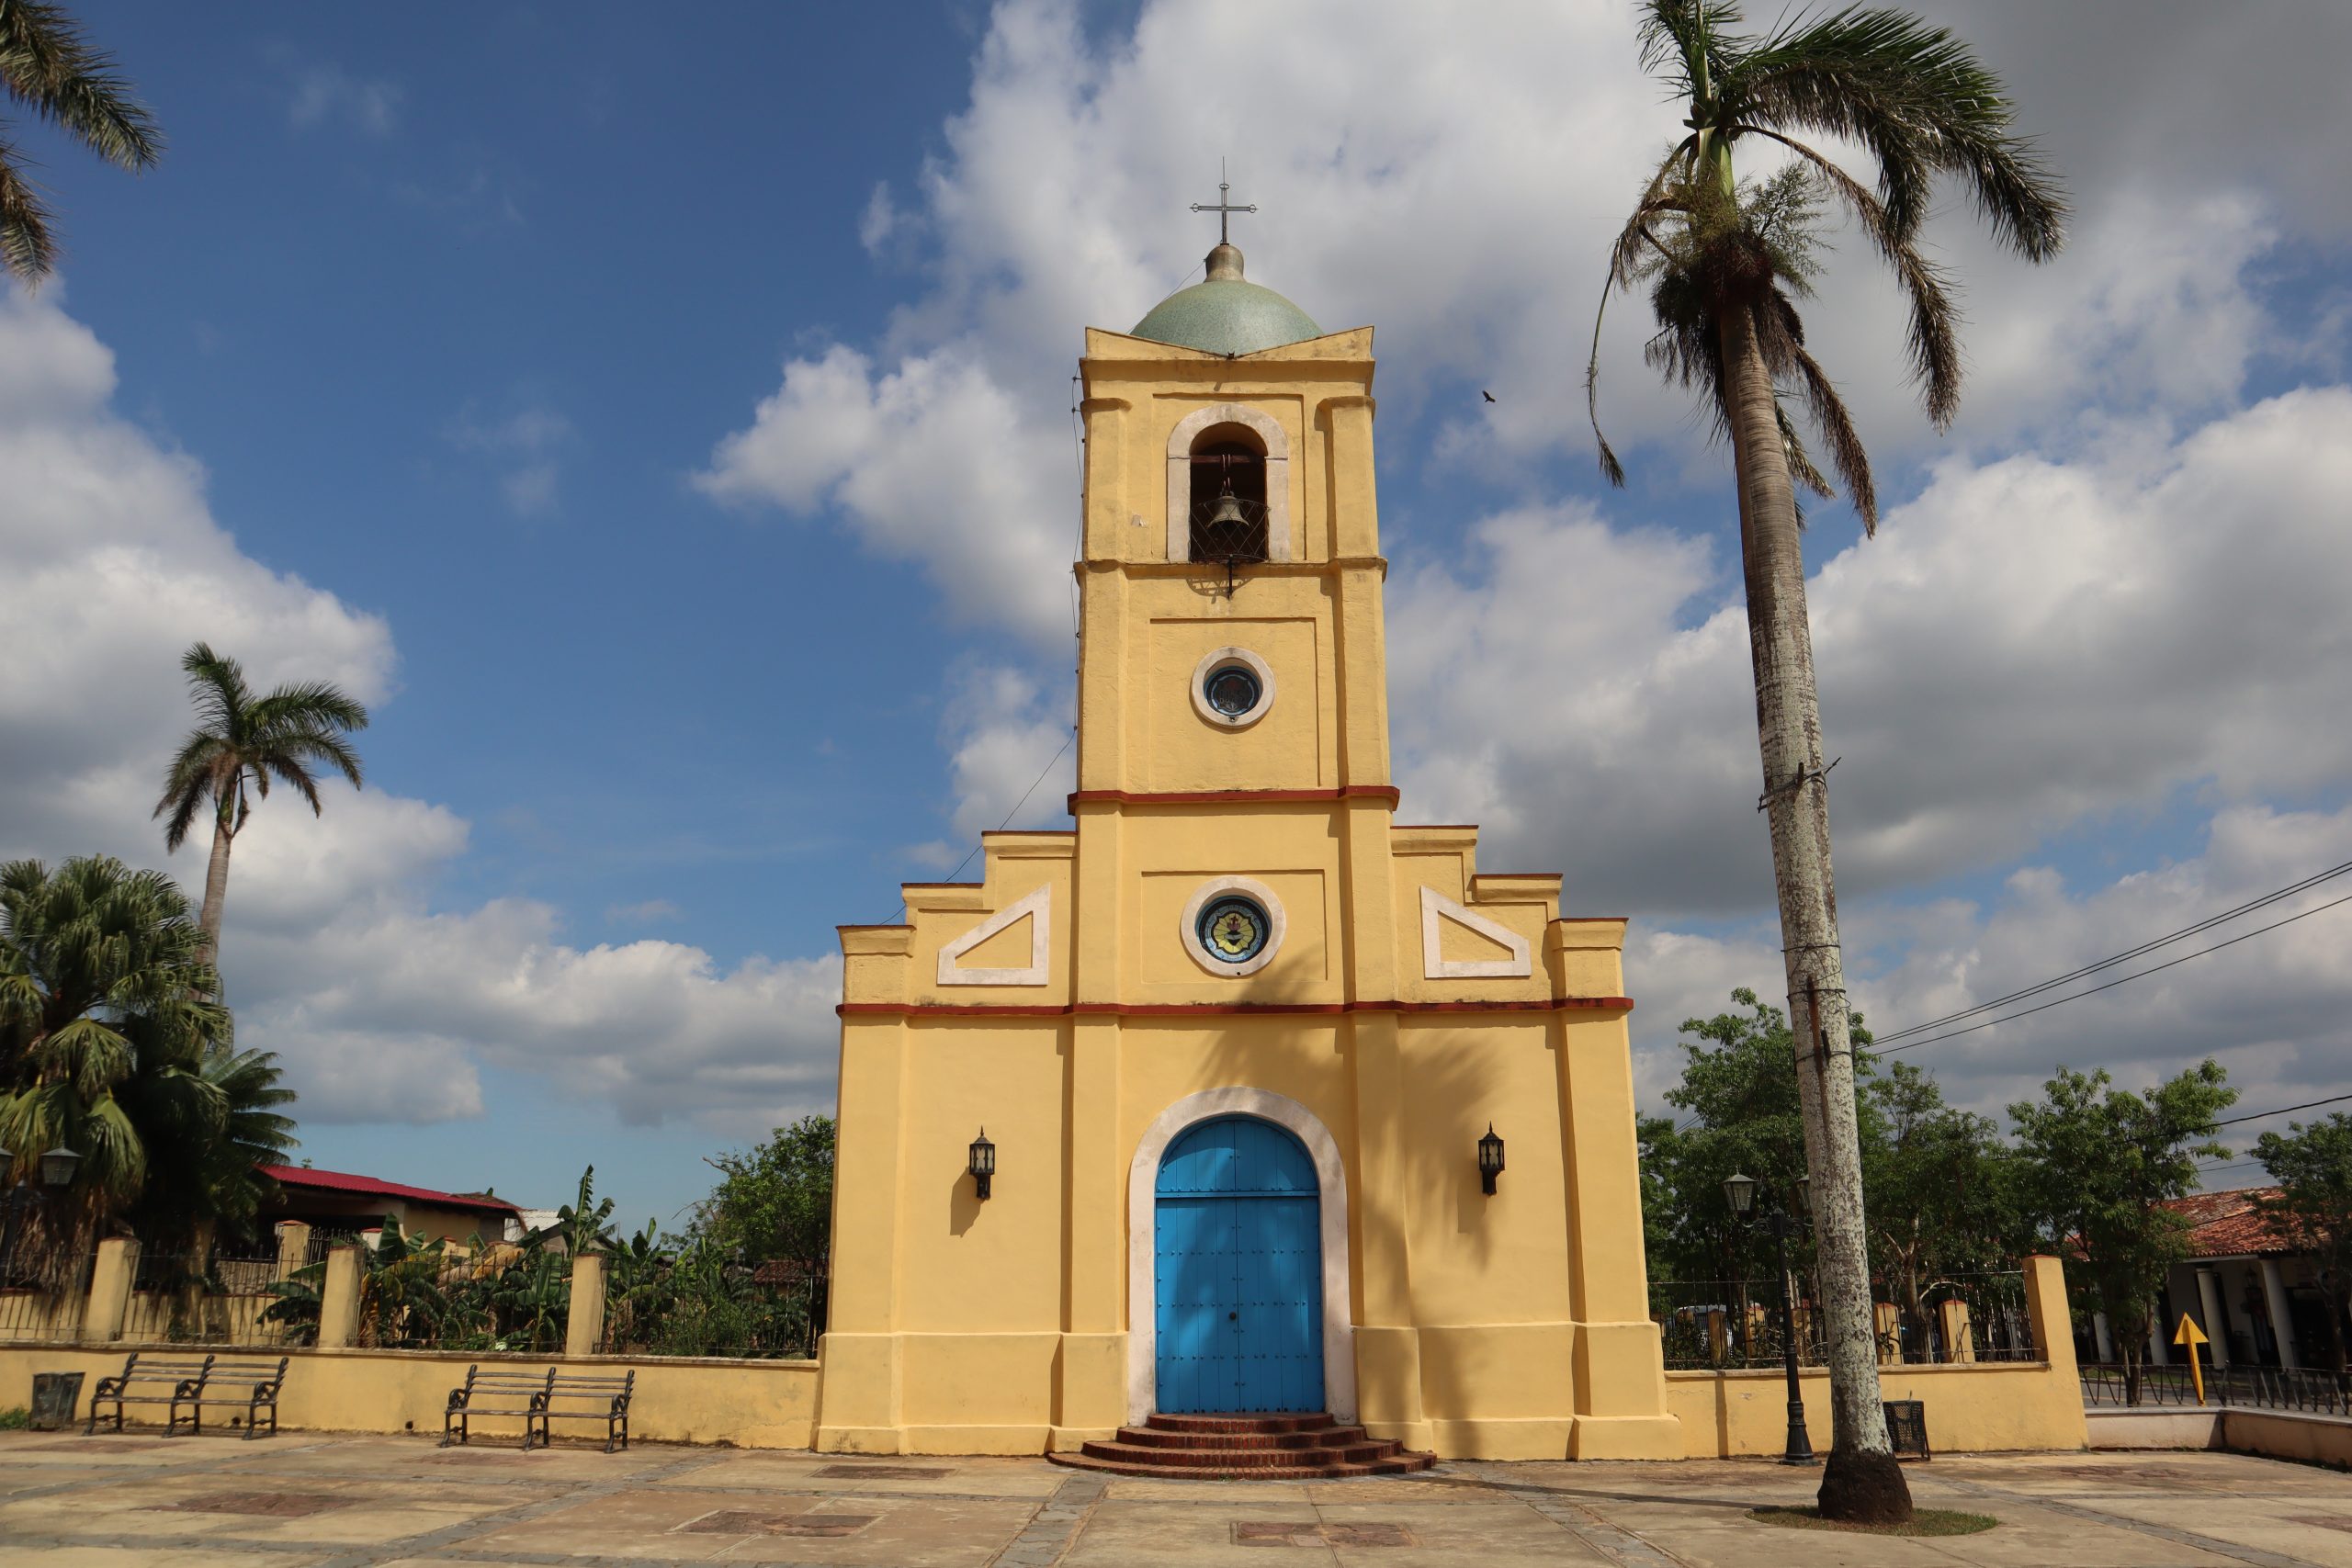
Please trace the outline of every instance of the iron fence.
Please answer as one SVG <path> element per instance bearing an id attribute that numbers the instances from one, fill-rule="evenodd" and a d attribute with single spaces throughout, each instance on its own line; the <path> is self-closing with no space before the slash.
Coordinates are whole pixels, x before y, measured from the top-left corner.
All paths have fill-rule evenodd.
<path id="1" fill-rule="evenodd" d="M 609 1354 L 650 1357 L 711 1357 L 775 1359 L 812 1359 L 826 1323 L 829 1280 L 825 1271 L 787 1265 L 721 1263 L 689 1253 L 682 1257 L 633 1259 L 616 1255 L 608 1280 L 605 1319 L 597 1349 Z"/>
<path id="2" fill-rule="evenodd" d="M 125 1305 L 120 1337 L 129 1343 L 187 1343 L 237 1347 L 270 1347 L 291 1343 L 286 1324 L 269 1314 L 280 1296 L 277 1287 L 292 1277 L 300 1263 L 272 1252 L 265 1255 L 210 1252 L 177 1253 L 141 1250 L 139 1255 L 129 1300 Z"/>
<path id="3" fill-rule="evenodd" d="M 2037 1360 L 2021 1270 L 1935 1276 L 1918 1286 L 1916 1295 L 1883 1281 L 1875 1292 L 1874 1328 L 1879 1358 L 1883 1364 L 1947 1364 Z M 1650 1316 L 1660 1327 L 1666 1367 L 1674 1370 L 1771 1369 L 1784 1365 L 1784 1339 L 1778 1282 L 1764 1280 L 1653 1281 L 1650 1290 Z M 1808 1282 L 1799 1276 L 1790 1314 L 1800 1366 L 1821 1366 L 1825 1358 L 1824 1324 Z"/>
<path id="4" fill-rule="evenodd" d="M 564 1348 L 570 1312 L 571 1258 L 564 1251 L 500 1243 L 472 1250 L 436 1243 L 401 1249 L 397 1243 L 361 1252 L 359 1344 L 377 1348 L 553 1354 Z"/>
<path id="5" fill-rule="evenodd" d="M 2352 1417 L 2352 1375 L 2324 1369 L 2234 1366 L 2204 1369 L 2204 1401 L 2210 1405 L 2272 1409 Z M 2085 1362 L 2079 1368 L 2084 1401 L 2087 1407 L 2143 1406 L 2194 1406 L 2199 1403 L 2195 1380 L 2187 1363 L 2138 1365 L 2136 1399 L 2125 1364 L 2119 1362 Z"/>
<path id="6" fill-rule="evenodd" d="M 20 1246 L 0 1269 L 0 1342 L 69 1340 L 77 1337 L 86 1302 L 95 1253 L 87 1249 L 35 1249 Z"/>

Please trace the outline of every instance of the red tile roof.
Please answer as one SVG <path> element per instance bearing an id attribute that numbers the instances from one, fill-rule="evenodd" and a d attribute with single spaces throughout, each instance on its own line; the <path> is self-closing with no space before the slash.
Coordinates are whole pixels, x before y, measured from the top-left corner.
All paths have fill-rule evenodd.
<path id="1" fill-rule="evenodd" d="M 490 1196 L 455 1194 L 386 1181 L 367 1176 L 330 1171 L 308 1167 L 261 1166 L 260 1172 L 288 1188 L 337 1192 L 350 1195 L 395 1198 L 424 1205 L 489 1213 L 514 1214 L 521 1212 L 516 1204 Z"/>
<path id="2" fill-rule="evenodd" d="M 2293 1252 L 2301 1249 L 2282 1239 L 2254 1206 L 2256 1197 L 2277 1194 L 2277 1188 L 2255 1188 L 2204 1192 L 2165 1201 L 2161 1206 L 2183 1216 L 2189 1221 L 2188 1241 L 2191 1258 L 2201 1258 Z"/>

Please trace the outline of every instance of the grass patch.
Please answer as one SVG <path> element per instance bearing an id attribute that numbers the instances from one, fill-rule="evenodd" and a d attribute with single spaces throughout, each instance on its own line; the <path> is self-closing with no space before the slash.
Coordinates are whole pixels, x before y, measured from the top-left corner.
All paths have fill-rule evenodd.
<path id="1" fill-rule="evenodd" d="M 30 1411 L 24 1406 L 0 1410 L 0 1432 L 28 1429 Z"/>
<path id="2" fill-rule="evenodd" d="M 1977 1533 L 1994 1529 L 1999 1521 L 1992 1516 L 1949 1509 L 1917 1508 L 1909 1523 L 1892 1525 L 1859 1524 L 1822 1518 L 1816 1506 L 1763 1506 L 1749 1510 L 1749 1517 L 1759 1522 L 1786 1528 L 1904 1537 L 1949 1537 Z"/>

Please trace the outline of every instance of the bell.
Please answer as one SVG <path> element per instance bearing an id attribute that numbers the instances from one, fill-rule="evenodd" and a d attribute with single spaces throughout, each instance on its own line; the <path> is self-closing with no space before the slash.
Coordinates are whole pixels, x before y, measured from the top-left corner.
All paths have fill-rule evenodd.
<path id="1" fill-rule="evenodd" d="M 1223 487 L 1208 520 L 1208 526 L 1213 529 L 1227 526 L 1247 527 L 1249 521 L 1241 503 L 1234 493 L 1228 479 Z"/>

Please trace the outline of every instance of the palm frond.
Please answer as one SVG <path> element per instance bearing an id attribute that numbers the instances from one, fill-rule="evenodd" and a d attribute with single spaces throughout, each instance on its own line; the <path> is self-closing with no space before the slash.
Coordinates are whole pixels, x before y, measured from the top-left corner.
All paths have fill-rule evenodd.
<path id="1" fill-rule="evenodd" d="M 0 141 L 0 264 L 28 287 L 37 284 L 53 269 L 57 254 L 48 210 L 36 187 L 19 173 L 19 158 L 12 145 Z"/>
<path id="2" fill-rule="evenodd" d="M 297 728 L 275 735 L 270 750 L 274 757 L 294 758 L 305 763 L 321 763 L 344 774 L 356 788 L 364 786 L 363 764 L 356 750 L 340 735 L 327 728 Z"/>
<path id="3" fill-rule="evenodd" d="M 369 720 L 366 707 L 330 682 L 311 682 L 281 686 L 252 704 L 250 718 L 255 731 L 265 734 L 290 728 L 355 730 L 366 728 Z"/>
<path id="4" fill-rule="evenodd" d="M 72 134 L 103 158 L 134 173 L 153 165 L 162 152 L 163 137 L 149 110 L 132 96 L 130 84 L 114 72 L 112 59 L 92 46 L 62 6 L 41 0 L 10 0 L 0 7 L 0 84 L 43 118 Z"/>
<path id="5" fill-rule="evenodd" d="M 176 852 L 187 839 L 198 812 L 212 795 L 224 743 L 211 733 L 199 729 L 189 735 L 167 769 L 165 783 L 153 815 L 167 818 L 165 832 L 166 852 Z"/>
<path id="6" fill-rule="evenodd" d="M 1769 130 L 1757 133 L 1792 150 L 1845 205 L 1894 273 L 1909 313 L 1906 351 L 1926 412 L 1938 430 L 1947 429 L 1957 412 L 1963 369 L 1957 335 L 1958 312 L 1944 269 L 1925 256 L 1911 235 L 1899 231 L 1883 203 L 1839 166 L 1805 144 Z"/>
<path id="7" fill-rule="evenodd" d="M 320 798 L 315 778 L 302 760 L 283 749 L 270 752 L 261 760 L 257 772 L 262 780 L 261 792 L 266 795 L 268 776 L 274 774 L 300 793 L 311 807 L 315 816 L 322 814 L 322 804 Z"/>
<path id="8" fill-rule="evenodd" d="M 206 642 L 198 641 L 185 654 L 181 662 L 204 726 L 224 741 L 232 743 L 241 738 L 251 696 L 239 660 L 216 654 Z"/>
<path id="9" fill-rule="evenodd" d="M 1806 398 L 1808 414 L 1826 444 L 1832 464 L 1864 525 L 1866 536 L 1874 536 L 1878 517 L 1874 483 L 1867 451 L 1853 424 L 1850 414 L 1825 371 L 1800 342 L 1793 349 L 1792 358 Z M 1826 495 L 1830 492 L 1825 488 L 1818 492 Z"/>
<path id="10" fill-rule="evenodd" d="M 1916 231 L 1927 214 L 1932 174 L 1948 172 L 1967 180 L 1979 210 L 1999 239 L 2031 261 L 2046 260 L 2063 243 L 2067 204 L 2052 170 L 2029 141 L 2013 134 L 2014 107 L 2000 81 L 1951 30 L 1894 9 L 1848 7 L 1823 17 L 1797 17 L 1737 60 L 1724 88 L 1728 111 L 1745 130 L 1803 128 L 1860 141 L 1877 163 L 1889 220 L 1905 236 Z"/>
<path id="11" fill-rule="evenodd" d="M 1783 404 L 1776 397 L 1775 413 L 1792 482 L 1826 500 L 1836 493 L 1812 459 L 1798 430 Z M 1802 506 L 1799 502 L 1800 526 L 1804 521 Z"/>

